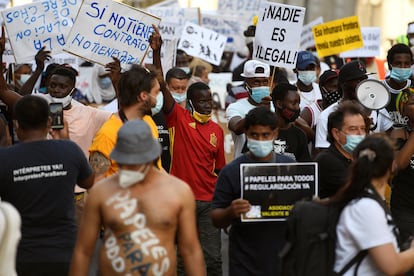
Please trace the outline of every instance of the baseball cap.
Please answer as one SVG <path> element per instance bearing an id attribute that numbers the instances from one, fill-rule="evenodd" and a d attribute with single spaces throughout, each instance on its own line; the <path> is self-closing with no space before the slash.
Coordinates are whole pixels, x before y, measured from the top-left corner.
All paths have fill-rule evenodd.
<path id="1" fill-rule="evenodd" d="M 338 78 L 338 72 L 335 70 L 330 70 L 330 69 L 325 71 L 320 75 L 319 80 L 319 84 L 320 86 L 324 86 L 329 80 L 334 78 Z"/>
<path id="2" fill-rule="evenodd" d="M 247 78 L 266 77 L 266 78 L 270 76 L 270 67 L 269 65 L 259 61 L 255 60 L 249 60 L 245 63 L 243 72 L 241 75 L 242 77 Z"/>
<path id="3" fill-rule="evenodd" d="M 340 68 L 339 77 L 338 82 L 342 83 L 346 81 L 359 79 L 363 77 L 368 75 L 365 66 L 359 61 L 355 60 L 345 64 Z"/>
<path id="4" fill-rule="evenodd" d="M 308 51 L 299 51 L 298 54 L 296 66 L 297 69 L 302 70 L 306 69 L 307 66 L 311 64 L 315 65 L 317 64 L 315 59 L 317 58 L 310 52 Z"/>
<path id="5" fill-rule="evenodd" d="M 148 163 L 157 159 L 161 153 L 161 145 L 157 140 L 153 138 L 150 128 L 146 122 L 142 120 L 131 120 L 133 121 L 128 121 L 118 130 L 117 140 L 114 148 L 109 157 L 119 164 L 135 165 Z"/>

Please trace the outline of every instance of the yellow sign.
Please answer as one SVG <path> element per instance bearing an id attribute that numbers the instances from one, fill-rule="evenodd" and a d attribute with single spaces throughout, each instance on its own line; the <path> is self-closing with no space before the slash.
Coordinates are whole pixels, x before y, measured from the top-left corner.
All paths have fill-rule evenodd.
<path id="1" fill-rule="evenodd" d="M 363 47 L 363 40 L 357 16 L 353 16 L 344 18 L 314 26 L 312 29 L 314 37 L 316 49 L 319 57 L 333 55 L 350 50 Z"/>

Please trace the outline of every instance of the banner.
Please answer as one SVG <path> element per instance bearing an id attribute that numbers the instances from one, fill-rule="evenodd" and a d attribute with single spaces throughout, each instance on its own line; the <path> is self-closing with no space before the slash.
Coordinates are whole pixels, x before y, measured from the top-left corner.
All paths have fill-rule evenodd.
<path id="1" fill-rule="evenodd" d="M 162 22 L 166 21 L 167 22 L 173 22 L 179 25 L 183 26 L 187 20 L 195 24 L 200 25 L 200 12 L 199 8 L 181 8 L 172 6 L 170 7 L 151 7 L 146 9 L 147 12 L 156 16 L 162 19 Z"/>
<path id="2" fill-rule="evenodd" d="M 362 47 L 363 43 L 362 36 L 357 16 L 352 16 L 345 18 L 328 22 L 320 25 L 314 26 L 312 29 L 314 36 L 316 49 L 319 57 L 321 57 L 338 54 L 346 51 Z"/>
<path id="3" fill-rule="evenodd" d="M 95 1 L 91 0 L 84 0 L 81 6 L 75 23 L 71 31 L 64 50 L 88 60 L 104 65 L 112 61 L 112 57 L 118 58 L 122 65 L 141 63 L 149 47 L 149 38 L 153 31 L 152 23 L 157 26 L 161 20 L 154 16 L 120 3 L 108 0 Z"/>
<path id="4" fill-rule="evenodd" d="M 291 69 L 295 68 L 300 39 L 305 12 L 305 8 L 301 7 L 280 4 L 267 2 L 258 19 L 256 30 L 255 39 L 253 45 L 253 52 L 252 59 L 259 60 L 270 65 Z"/>
<path id="5" fill-rule="evenodd" d="M 323 19 L 322 17 L 318 17 L 318 18 L 314 20 L 303 26 L 301 37 L 300 49 L 305 50 L 307 49 L 315 46 L 315 42 L 312 30 L 312 27 L 323 23 Z"/>
<path id="6" fill-rule="evenodd" d="M 206 28 L 196 25 L 190 22 L 186 22 L 177 48 L 183 50 L 189 55 L 202 59 L 212 64 L 216 65 L 220 65 L 221 58 L 223 53 L 227 38 L 226 37 Z"/>
<path id="7" fill-rule="evenodd" d="M 241 198 L 248 200 L 251 206 L 250 211 L 240 217 L 242 221 L 283 221 L 288 217 L 293 206 L 296 201 L 306 198 L 310 199 L 315 195 L 317 195 L 318 187 L 317 163 L 312 163 L 263 163 L 241 164 Z"/>
<path id="8" fill-rule="evenodd" d="M 363 39 L 363 47 L 357 49 L 344 52 L 340 54 L 341 58 L 364 57 L 375 57 L 380 56 L 381 36 L 381 27 L 361 27 L 361 31 Z"/>
<path id="9" fill-rule="evenodd" d="M 77 13 L 81 4 L 81 0 L 46 0 L 48 1 L 36 2 L 25 5 L 18 6 L 1 11 L 6 28 L 9 40 L 17 63 L 31 62 L 38 51 L 44 46 L 54 54 L 61 53 L 62 49 L 66 42 L 68 34 L 75 21 Z"/>

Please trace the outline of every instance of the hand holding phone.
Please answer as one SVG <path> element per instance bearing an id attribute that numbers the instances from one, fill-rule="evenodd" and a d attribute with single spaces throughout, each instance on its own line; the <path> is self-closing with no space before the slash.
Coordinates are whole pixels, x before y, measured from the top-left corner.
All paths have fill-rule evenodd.
<path id="1" fill-rule="evenodd" d="M 50 110 L 50 115 L 52 119 L 52 123 L 51 128 L 54 129 L 62 129 L 64 128 L 63 113 L 63 107 L 62 103 L 51 103 L 49 104 Z"/>

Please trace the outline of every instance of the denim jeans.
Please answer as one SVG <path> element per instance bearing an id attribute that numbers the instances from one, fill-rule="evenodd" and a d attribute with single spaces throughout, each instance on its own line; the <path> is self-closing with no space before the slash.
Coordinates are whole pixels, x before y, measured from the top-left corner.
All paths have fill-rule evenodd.
<path id="1" fill-rule="evenodd" d="M 196 224 L 198 232 L 199 238 L 203 253 L 207 272 L 207 276 L 222 276 L 221 246 L 221 231 L 213 226 L 209 215 L 211 208 L 211 202 L 201 201 L 196 201 Z M 177 275 L 180 276 L 186 275 L 184 272 L 183 262 L 181 257 L 178 253 Z"/>

